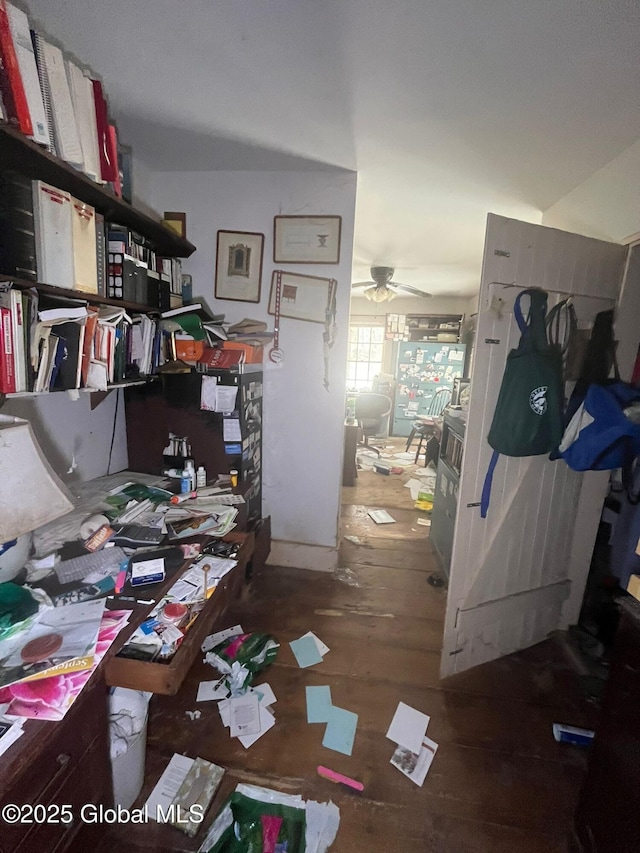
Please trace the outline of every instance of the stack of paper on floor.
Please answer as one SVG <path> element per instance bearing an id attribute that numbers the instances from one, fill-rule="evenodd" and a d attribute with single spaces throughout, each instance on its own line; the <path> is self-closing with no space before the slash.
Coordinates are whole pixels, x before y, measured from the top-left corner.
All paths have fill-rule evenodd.
<path id="1" fill-rule="evenodd" d="M 400 702 L 387 732 L 386 737 L 393 741 L 398 745 L 389 761 L 416 784 L 422 786 L 432 762 L 438 747 L 436 743 L 426 736 L 426 731 L 430 720 L 429 716 L 405 704 Z"/>
<path id="2" fill-rule="evenodd" d="M 329 648 L 311 632 L 307 632 L 305 635 L 289 643 L 300 668 L 304 668 L 318 664 L 322 662 L 324 656 L 329 652 Z"/>
<path id="3" fill-rule="evenodd" d="M 218 708 L 223 724 L 230 729 L 230 737 L 237 737 L 244 747 L 248 748 L 270 729 L 275 725 L 275 719 L 270 706 L 277 701 L 272 689 L 269 684 L 265 683 L 250 688 L 242 695 L 228 698 L 218 702 Z"/>
<path id="4" fill-rule="evenodd" d="M 322 743 L 323 747 L 351 756 L 359 716 L 355 713 L 333 705 L 330 688 L 328 685 L 306 687 L 307 717 L 308 723 L 327 723 Z"/>

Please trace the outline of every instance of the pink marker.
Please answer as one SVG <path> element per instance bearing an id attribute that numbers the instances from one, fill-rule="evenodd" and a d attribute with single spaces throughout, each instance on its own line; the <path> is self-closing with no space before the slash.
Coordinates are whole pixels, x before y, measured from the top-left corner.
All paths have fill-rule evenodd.
<path id="1" fill-rule="evenodd" d="M 364 784 L 349 777 L 343 775 L 323 766 L 318 766 L 317 771 L 320 776 L 329 780 L 337 784 L 343 785 L 351 789 L 361 792 L 364 790 Z"/>

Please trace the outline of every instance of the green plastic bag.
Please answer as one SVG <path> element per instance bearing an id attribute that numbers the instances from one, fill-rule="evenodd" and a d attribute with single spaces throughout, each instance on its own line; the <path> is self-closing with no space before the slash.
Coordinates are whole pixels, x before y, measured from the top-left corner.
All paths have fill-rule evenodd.
<path id="1" fill-rule="evenodd" d="M 266 850 L 272 853 L 304 853 L 306 845 L 306 824 L 305 809 L 253 799 L 235 790 L 226 802 L 216 820 L 220 821 L 221 833 L 213 845 L 205 853 L 262 853 Z M 266 840 L 269 833 L 263 817 L 281 818 L 279 826 L 275 823 L 277 834 L 274 845 Z"/>
<path id="2" fill-rule="evenodd" d="M 237 674 L 232 678 L 227 678 L 226 684 L 234 694 L 241 691 L 250 686 L 255 676 L 273 662 L 276 658 L 279 646 L 275 639 L 267 634 L 255 632 L 239 634 L 226 639 L 207 653 L 205 660 L 223 674 L 231 676 L 233 665 L 238 665 L 242 668 L 240 673 L 241 679 L 239 683 Z"/>

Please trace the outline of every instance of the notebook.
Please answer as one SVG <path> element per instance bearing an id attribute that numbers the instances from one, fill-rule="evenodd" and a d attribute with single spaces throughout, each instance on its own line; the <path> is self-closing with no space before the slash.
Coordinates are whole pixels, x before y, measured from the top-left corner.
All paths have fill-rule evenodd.
<path id="1" fill-rule="evenodd" d="M 48 129 L 48 125 L 43 102 L 28 17 L 24 11 L 16 6 L 6 2 L 6 8 L 17 60 L 32 123 L 32 132 L 31 136 L 36 142 L 49 147 L 51 142 Z"/>
<path id="2" fill-rule="evenodd" d="M 33 181 L 33 204 L 36 239 L 36 251 L 39 280 L 44 283 L 66 288 L 73 288 L 75 283 L 72 231 L 72 202 L 69 194 L 41 181 Z"/>
<path id="3" fill-rule="evenodd" d="M 68 82 L 63 54 L 60 48 L 47 42 L 40 34 L 36 33 L 35 39 L 43 64 L 51 100 L 50 105 L 57 151 L 58 156 L 79 170 L 84 170 L 84 159 L 70 90 Z"/>
<path id="4" fill-rule="evenodd" d="M 74 287 L 78 290 L 94 294 L 98 293 L 98 280 L 95 209 L 91 206 L 72 198 L 71 212 L 74 271 Z"/>

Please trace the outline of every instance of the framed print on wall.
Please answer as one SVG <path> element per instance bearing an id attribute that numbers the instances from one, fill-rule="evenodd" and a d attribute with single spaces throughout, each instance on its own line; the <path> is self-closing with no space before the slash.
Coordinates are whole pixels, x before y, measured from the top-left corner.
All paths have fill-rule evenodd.
<path id="1" fill-rule="evenodd" d="M 264 234 L 253 232 L 238 232 L 219 230 L 217 234 L 217 244 L 215 286 L 215 298 L 258 303 L 260 301 L 264 238 Z"/>
<path id="2" fill-rule="evenodd" d="M 326 320 L 326 313 L 331 295 L 332 279 L 297 274 L 281 271 L 281 287 L 280 316 L 324 324 Z M 279 271 L 275 270 L 272 275 L 268 312 L 272 315 L 276 315 L 276 278 Z"/>
<path id="3" fill-rule="evenodd" d="M 282 215 L 274 217 L 274 263 L 318 263 L 337 264 L 340 258 L 341 216 L 318 216 Z"/>

